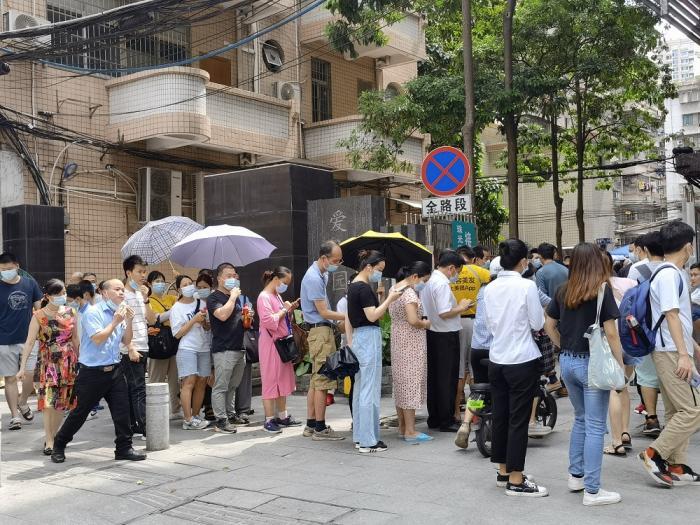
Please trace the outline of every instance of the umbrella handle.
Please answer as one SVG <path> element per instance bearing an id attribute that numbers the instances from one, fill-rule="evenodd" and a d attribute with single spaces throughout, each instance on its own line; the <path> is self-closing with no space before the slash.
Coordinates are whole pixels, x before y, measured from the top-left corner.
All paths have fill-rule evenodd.
<path id="1" fill-rule="evenodd" d="M 169 258 L 167 259 L 169 266 L 170 264 L 171 271 L 172 269 L 173 278 L 177 277 L 178 274 L 175 269 L 170 259 Z"/>

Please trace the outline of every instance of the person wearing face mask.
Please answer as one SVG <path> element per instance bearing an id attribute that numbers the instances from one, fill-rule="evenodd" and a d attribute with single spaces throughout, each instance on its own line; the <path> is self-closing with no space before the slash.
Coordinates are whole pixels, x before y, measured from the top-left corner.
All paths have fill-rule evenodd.
<path id="1" fill-rule="evenodd" d="M 22 425 L 20 414 L 27 420 L 33 419 L 32 413 L 25 401 L 24 406 L 19 407 L 19 392 L 16 375 L 19 370 L 20 357 L 26 340 L 33 309 L 39 308 L 43 295 L 35 280 L 18 274 L 19 265 L 15 256 L 8 252 L 0 254 L 0 376 L 4 377 L 5 383 L 5 394 L 11 417 L 8 430 L 20 430 Z"/>
<path id="2" fill-rule="evenodd" d="M 528 248 L 520 239 L 510 239 L 499 244 L 500 263 L 503 268 L 495 282 L 486 287 L 484 294 L 487 325 L 493 337 L 489 351 L 489 381 L 491 386 L 493 435 L 491 462 L 499 465 L 497 484 L 507 476 L 506 495 L 535 497 L 548 495 L 547 489 L 536 484 L 523 475 L 528 438 L 528 425 L 537 382 L 540 376 L 540 352 L 530 332 L 542 330 L 544 323 L 544 313 L 535 283 L 522 277 L 522 273 L 527 267 Z"/>
<path id="3" fill-rule="evenodd" d="M 694 252 L 693 247 L 696 237 L 693 227 L 679 221 L 673 221 L 661 228 L 661 242 L 666 261 L 654 273 L 650 286 L 649 298 L 651 303 L 652 323 L 654 327 L 662 319 L 656 338 L 655 350 L 651 355 L 656 368 L 666 412 L 666 425 L 654 442 L 638 455 L 648 473 L 658 484 L 669 487 L 675 485 L 700 484 L 700 475 L 687 465 L 687 451 L 690 439 L 700 428 L 700 388 L 688 385 L 698 373 L 693 361 L 693 356 L 700 356 L 700 349 L 692 337 L 693 328 L 691 303 L 688 283 L 682 269 Z"/>
<path id="4" fill-rule="evenodd" d="M 423 319 L 423 309 L 418 295 L 424 287 L 431 274 L 430 266 L 426 262 L 418 261 L 400 269 L 396 277 L 397 281 L 395 289 L 404 291 L 400 298 L 388 307 L 391 318 L 391 356 L 393 392 L 399 423 L 399 437 L 410 443 L 418 443 L 432 440 L 433 437 L 415 430 L 415 412 L 425 406 L 427 395 L 427 351 L 426 330 L 430 328 L 430 321 Z"/>
<path id="5" fill-rule="evenodd" d="M 148 298 L 150 307 L 156 316 L 157 331 L 164 336 L 162 340 L 169 341 L 173 352 L 177 349 L 177 341 L 173 335 L 170 322 L 170 311 L 177 299 L 174 295 L 167 293 L 169 286 L 166 282 L 164 274 L 158 271 L 153 271 L 148 274 L 147 283 L 151 290 L 151 294 Z M 154 358 L 149 351 L 148 368 L 149 382 L 156 383 L 168 382 L 169 386 L 170 402 L 170 419 L 174 420 L 182 418 L 176 357 L 174 353 L 168 358 Z M 148 331 L 152 331 L 156 327 L 150 326 Z"/>
<path id="6" fill-rule="evenodd" d="M 200 430 L 209 427 L 209 422 L 199 417 L 203 402 L 207 380 L 211 373 L 211 335 L 205 301 L 209 295 L 213 282 L 209 276 L 200 275 L 195 284 L 189 276 L 181 275 L 176 278 L 175 285 L 181 296 L 170 311 L 170 321 L 173 333 L 179 342 L 176 358 L 177 364 L 176 369 L 181 383 L 180 398 L 184 414 L 182 426 L 183 430 Z"/>
<path id="7" fill-rule="evenodd" d="M 301 282 L 301 306 L 305 324 L 310 327 L 308 335 L 309 355 L 312 361 L 312 375 L 307 396 L 307 419 L 303 435 L 317 441 L 326 440 L 341 440 L 345 438 L 335 433 L 325 422 L 327 392 L 336 388 L 337 382 L 318 373 L 329 355 L 336 351 L 334 331 L 334 321 L 345 321 L 345 315 L 331 309 L 327 294 L 328 276 L 337 270 L 342 263 L 342 250 L 335 241 L 326 241 L 320 246 L 318 259 L 309 267 Z"/>
<path id="8" fill-rule="evenodd" d="M 271 271 L 264 271 L 262 278 L 263 289 L 257 299 L 257 308 L 260 321 L 259 344 L 259 361 L 262 390 L 262 398 L 265 415 L 264 431 L 271 433 L 279 433 L 285 428 L 302 425 L 289 414 L 286 407 L 286 398 L 293 393 L 296 388 L 294 366 L 292 362 L 283 363 L 275 347 L 275 340 L 286 337 L 291 334 L 291 324 L 289 316 L 299 306 L 299 300 L 291 303 L 282 299 L 281 295 L 286 292 L 292 280 L 292 274 L 288 268 L 281 266 Z"/>
<path id="9" fill-rule="evenodd" d="M 378 320 L 384 316 L 390 304 L 397 300 L 406 289 L 392 286 L 384 302 L 380 305 L 370 283 L 377 284 L 381 281 L 386 259 L 384 255 L 377 251 L 360 250 L 357 255 L 359 261 L 358 274 L 348 288 L 346 333 L 348 342 L 359 362 L 359 370 L 356 374 L 353 392 L 353 440 L 360 453 L 372 453 L 384 451 L 388 448 L 380 439 L 379 428 L 381 389 L 382 338 Z"/>
<path id="10" fill-rule="evenodd" d="M 27 361 L 37 340 L 39 341 L 39 358 L 37 363 L 38 369 L 33 375 L 38 387 L 38 410 L 42 412 L 45 435 L 43 454 L 49 456 L 53 453 L 54 437 L 63 419 L 63 413 L 76 407 L 74 385 L 77 373 L 79 341 L 79 337 L 76 327 L 76 312 L 70 307 L 66 306 L 67 300 L 66 288 L 63 282 L 57 279 L 50 279 L 44 287 L 45 305 L 35 312 L 30 323 L 17 380 L 22 381 L 27 373 Z"/>
<path id="11" fill-rule="evenodd" d="M 214 414 L 216 418 L 214 430 L 223 433 L 235 433 L 236 429 L 232 420 L 236 419 L 235 406 L 235 392 L 241 381 L 245 368 L 244 329 L 242 319 L 242 311 L 240 282 L 235 267 L 229 263 L 223 263 L 218 266 L 216 271 L 218 287 L 207 299 L 207 309 L 209 313 L 212 333 L 212 355 L 215 372 L 215 380 L 211 395 Z"/>
<path id="12" fill-rule="evenodd" d="M 451 289 L 451 285 L 457 282 L 464 262 L 463 258 L 452 250 L 444 250 L 439 257 L 437 267 L 432 273 L 430 278 L 420 294 L 424 312 L 431 325 L 427 332 L 427 350 L 428 366 L 427 393 L 428 427 L 432 429 L 438 428 L 443 432 L 458 432 L 460 424 L 455 418 L 455 394 L 458 382 L 460 353 L 459 333 L 462 327 L 460 318 L 473 304 L 469 299 L 461 299 L 458 303 Z"/>
<path id="13" fill-rule="evenodd" d="M 619 277 L 628 277 L 632 267 L 637 263 L 644 260 L 645 256 L 644 250 L 643 235 L 639 235 L 629 246 L 629 257 L 628 255 L 629 264 L 626 264 L 618 274 Z"/>

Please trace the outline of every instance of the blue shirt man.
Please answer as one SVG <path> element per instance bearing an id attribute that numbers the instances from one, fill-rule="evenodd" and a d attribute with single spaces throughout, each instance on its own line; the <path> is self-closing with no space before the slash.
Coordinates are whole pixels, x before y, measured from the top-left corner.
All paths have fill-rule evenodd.
<path id="1" fill-rule="evenodd" d="M 125 322 L 118 323 L 107 337 L 103 343 L 98 344 L 93 340 L 94 336 L 109 326 L 114 322 L 114 312 L 110 307 L 110 303 L 102 302 L 95 305 L 88 306 L 81 316 L 80 321 L 81 332 L 80 337 L 81 341 L 80 348 L 79 363 L 89 367 L 113 365 L 121 361 L 120 346 L 126 327 Z"/>
<path id="2" fill-rule="evenodd" d="M 539 290 L 545 294 L 552 300 L 558 288 L 568 280 L 569 273 L 567 268 L 563 265 L 558 263 L 554 260 L 557 252 L 556 247 L 549 243 L 541 243 L 538 248 L 538 252 L 542 260 L 543 266 L 539 269 L 535 275 L 535 281 Z"/>
<path id="3" fill-rule="evenodd" d="M 316 305 L 316 301 L 321 301 L 325 304 L 327 309 L 331 309 L 328 299 L 326 290 L 328 281 L 328 272 L 322 272 L 316 260 L 308 269 L 302 281 L 301 290 L 301 306 L 305 321 L 311 324 L 317 324 L 327 321 L 321 315 Z"/>

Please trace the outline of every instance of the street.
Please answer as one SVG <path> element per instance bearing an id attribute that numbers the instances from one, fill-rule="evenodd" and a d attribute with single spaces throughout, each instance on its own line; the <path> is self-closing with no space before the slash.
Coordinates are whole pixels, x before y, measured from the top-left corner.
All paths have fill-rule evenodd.
<path id="1" fill-rule="evenodd" d="M 570 494 L 566 488 L 568 439 L 573 413 L 568 399 L 558 399 L 559 419 L 554 433 L 540 440 L 530 440 L 526 470 L 551 492 L 545 499 L 509 498 L 495 486 L 495 468 L 477 452 L 474 442 L 465 452 L 453 446 L 454 434 L 434 433 L 436 440 L 415 446 L 399 441 L 395 427 L 381 431 L 389 451 L 362 457 L 352 449 L 348 405 L 340 401 L 328 409 L 328 422 L 349 438 L 340 442 L 315 442 L 301 436 L 302 426 L 272 437 L 262 431 L 261 399 L 254 397 L 252 423 L 234 435 L 217 434 L 210 431 L 183 431 L 180 421 L 171 422 L 170 450 L 149 453 L 145 462 L 115 462 L 113 458 L 113 428 L 106 408 L 96 419 L 86 423 L 66 451 L 66 464 L 57 465 L 41 454 L 43 431 L 40 414 L 20 431 L 3 431 L 0 500 L 0 522 L 4 524 L 96 524 L 275 523 L 325 523 L 373 525 L 382 523 L 501 524 L 505 522 L 551 524 L 567 522 L 606 524 L 657 522 L 671 518 L 674 523 L 696 522 L 699 487 L 679 487 L 669 490 L 655 487 L 634 455 L 650 440 L 639 435 L 642 417 L 632 413 L 633 453 L 626 458 L 604 457 L 603 488 L 621 492 L 623 504 L 592 508 L 581 505 L 581 494 Z M 306 397 L 294 396 L 289 400 L 290 412 L 300 419 L 304 417 Z M 700 463 L 700 435 L 691 440 L 689 463 L 697 468 Z M 382 415 L 394 415 L 392 398 L 382 398 Z M 8 422 L 7 407 L 3 398 L 3 429 Z M 138 440 L 134 445 L 139 449 L 146 444 Z M 418 430 L 426 430 L 422 420 Z"/>

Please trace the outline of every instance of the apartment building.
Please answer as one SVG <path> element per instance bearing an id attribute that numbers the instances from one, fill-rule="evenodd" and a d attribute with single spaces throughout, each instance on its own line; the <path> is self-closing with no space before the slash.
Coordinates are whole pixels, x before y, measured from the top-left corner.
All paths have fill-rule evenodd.
<path id="1" fill-rule="evenodd" d="M 207 205 L 202 188 L 204 175 L 284 161 L 298 162 L 332 170 L 337 183 L 337 196 L 372 193 L 387 198 L 390 221 L 408 203 L 420 198 L 418 170 L 430 138 L 416 134 L 405 146 L 405 156 L 416 168 L 409 173 L 397 175 L 352 170 L 338 141 L 349 136 L 361 120 L 357 113 L 358 94 L 367 89 L 396 90 L 417 74 L 417 62 L 425 58 L 424 19 L 410 13 L 400 22 L 384 29 L 388 42 L 382 47 L 360 46 L 355 60 L 333 51 L 323 30 L 333 15 L 322 6 L 242 46 L 186 65 L 157 67 L 203 55 L 239 41 L 285 19 L 311 1 L 230 0 L 211 9 L 205 22 L 171 28 L 153 35 L 109 40 L 109 28 L 98 23 L 86 25 L 67 36 L 71 41 L 103 35 L 109 46 L 39 62 L 12 62 L 10 75 L 0 76 L 1 104 L 18 112 L 27 123 L 35 118 L 46 124 L 138 150 L 140 154 L 92 148 L 88 138 L 78 141 L 49 140 L 42 137 L 28 137 L 25 142 L 50 188 L 53 205 L 65 208 L 65 271 L 94 270 L 102 277 L 121 274 L 121 245 L 143 222 L 169 215 L 185 215 L 202 222 Z M 134 2 L 126 0 L 2 0 L 3 28 L 8 30 L 81 18 Z M 8 144 L 0 144 L 0 205 L 39 204 L 39 193 L 27 168 Z M 41 37 L 43 43 L 65 44 L 66 34 Z"/>

